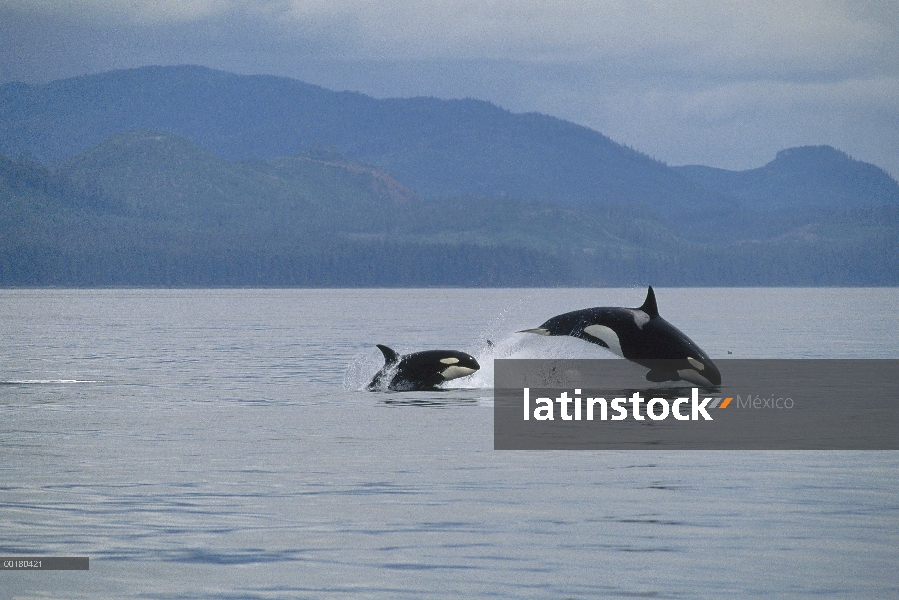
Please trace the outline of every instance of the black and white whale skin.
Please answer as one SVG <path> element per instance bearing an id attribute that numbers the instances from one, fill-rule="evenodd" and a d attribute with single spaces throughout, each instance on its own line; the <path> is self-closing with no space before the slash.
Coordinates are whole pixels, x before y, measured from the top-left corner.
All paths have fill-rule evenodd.
<path id="1" fill-rule="evenodd" d="M 377 344 L 384 356 L 385 364 L 366 388 L 371 391 L 389 390 L 394 391 L 425 391 L 438 389 L 437 385 L 443 382 L 470 375 L 479 370 L 480 366 L 475 358 L 466 353 L 452 350 L 432 350 L 400 355 L 389 347 Z"/>
<path id="2" fill-rule="evenodd" d="M 714 363 L 700 347 L 682 332 L 659 316 L 654 291 L 649 286 L 645 302 L 638 308 L 608 307 L 589 308 L 555 316 L 535 329 L 529 329 L 522 332 L 551 336 L 572 336 L 601 346 L 626 359 L 651 369 L 645 376 L 648 381 L 656 382 L 684 380 L 706 388 L 721 385 L 721 375 Z"/>

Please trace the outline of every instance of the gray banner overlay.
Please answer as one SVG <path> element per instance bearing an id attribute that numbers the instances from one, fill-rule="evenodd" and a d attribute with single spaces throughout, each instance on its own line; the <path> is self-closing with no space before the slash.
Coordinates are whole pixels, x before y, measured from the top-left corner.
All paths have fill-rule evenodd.
<path id="1" fill-rule="evenodd" d="M 17 556 L 13 557 L 0 557 L 0 570 L 89 570 L 89 557 L 32 557 Z"/>
<path id="2" fill-rule="evenodd" d="M 652 383 L 644 379 L 647 369 L 625 360 L 505 360 L 495 360 L 494 445 L 495 450 L 656 449 L 712 450 L 899 450 L 899 360 L 774 360 L 716 359 L 723 385 L 706 389 L 684 381 Z"/>

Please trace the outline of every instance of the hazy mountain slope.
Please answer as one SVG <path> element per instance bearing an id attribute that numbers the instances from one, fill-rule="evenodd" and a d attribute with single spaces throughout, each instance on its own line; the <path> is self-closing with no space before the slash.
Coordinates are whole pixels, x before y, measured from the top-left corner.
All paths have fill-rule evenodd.
<path id="1" fill-rule="evenodd" d="M 143 130 L 117 134 L 53 169 L 0 158 L 0 285 L 131 285 L 198 286 L 345 285 L 625 285 L 651 283 L 662 285 L 879 285 L 899 283 L 899 208 L 745 211 L 715 227 L 707 219 L 697 232 L 672 223 L 639 206 L 569 206 L 509 197 L 422 198 L 383 172 L 333 154 L 315 153 L 267 160 L 229 161 L 172 134 Z"/>
<path id="2" fill-rule="evenodd" d="M 107 196 L 115 198 L 132 214 L 154 218 L 195 219 L 202 223 L 213 224 L 237 219 L 244 224 L 258 223 L 259 227 L 288 228 L 296 233 L 336 228 L 341 231 L 378 226 L 385 227 L 396 207 L 418 200 L 414 193 L 383 172 L 332 156 L 299 156 L 262 161 L 231 161 L 221 158 L 183 138 L 168 133 L 140 130 L 117 134 L 61 164 L 57 171 L 72 181 L 90 181 L 102 188 Z M 258 234 L 268 237 L 263 228 Z"/>
<path id="3" fill-rule="evenodd" d="M 527 247 L 512 248 L 498 241 L 486 246 L 473 239 L 430 240 L 425 236 L 395 234 L 433 211 L 435 207 L 416 204 L 420 199 L 383 172 L 333 156 L 302 156 L 264 161 L 237 162 L 220 159 L 179 136 L 143 130 L 115 135 L 53 170 L 3 158 L 0 162 L 0 285 L 123 285 L 230 286 L 261 285 L 529 285 L 570 280 L 569 265 L 547 253 Z"/>
<path id="4" fill-rule="evenodd" d="M 701 166 L 674 167 L 673 169 L 708 189 L 744 200 L 748 207 L 769 209 L 774 208 L 855 208 L 888 205 L 899 206 L 899 184 L 880 168 L 851 158 L 845 153 L 828 146 L 810 146 L 786 149 L 778 152 L 775 160 L 760 168 L 743 171 L 732 171 Z"/>
<path id="5" fill-rule="evenodd" d="M 273 158 L 321 147 L 332 149 L 354 160 L 379 167 L 419 193 L 430 196 L 487 195 L 549 200 L 570 204 L 643 203 L 658 211 L 671 211 L 717 203 L 720 199 L 658 162 L 614 142 L 595 131 L 544 115 L 511 113 L 483 101 L 423 98 L 378 100 L 356 93 L 334 92 L 286 78 L 235 75 L 198 67 L 149 67 L 60 80 L 43 86 L 0 85 L 0 152 L 13 156 L 25 155 L 44 162 L 62 161 L 118 132 L 143 128 L 166 131 L 180 135 L 225 158 Z"/>
<path id="6" fill-rule="evenodd" d="M 463 242 L 495 247 L 508 243 L 545 251 L 567 246 L 593 251 L 601 247 L 628 245 L 654 246 L 652 239 L 644 239 L 642 228 L 633 226 L 635 221 L 650 223 L 657 232 L 666 229 L 658 219 L 646 219 L 635 209 L 579 209 L 511 198 L 468 197 L 425 200 L 382 171 L 337 156 L 320 152 L 266 160 L 230 161 L 217 156 L 180 137 L 161 132 L 139 130 L 117 134 L 61 164 L 56 171 L 60 178 L 101 189 L 105 197 L 114 198 L 121 210 L 135 218 L 191 223 L 192 228 L 240 227 L 233 234 L 248 238 L 246 243 L 272 243 L 275 238 L 290 246 L 308 248 L 334 236 L 357 240 L 408 241 L 424 244 Z"/>

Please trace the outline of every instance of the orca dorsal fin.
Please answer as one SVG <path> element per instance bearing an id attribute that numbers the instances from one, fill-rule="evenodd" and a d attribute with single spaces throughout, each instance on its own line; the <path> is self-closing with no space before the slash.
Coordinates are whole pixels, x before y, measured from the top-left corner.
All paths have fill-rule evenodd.
<path id="1" fill-rule="evenodd" d="M 390 348 L 384 345 L 376 344 L 377 348 L 381 351 L 384 356 L 386 364 L 391 364 L 399 362 L 399 356 L 397 352 Z"/>
<path id="2" fill-rule="evenodd" d="M 655 295 L 652 287 L 649 286 L 646 298 L 643 304 L 639 309 L 648 314 L 651 319 L 659 316 Z"/>

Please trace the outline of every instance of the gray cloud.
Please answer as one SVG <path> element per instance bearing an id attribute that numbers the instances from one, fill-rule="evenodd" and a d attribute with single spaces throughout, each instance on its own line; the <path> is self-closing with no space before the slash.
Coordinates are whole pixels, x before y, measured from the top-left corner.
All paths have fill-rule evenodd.
<path id="1" fill-rule="evenodd" d="M 634 0 L 473 1 L 333 0 L 182 1 L 42 0 L 0 0 L 0 80 L 38 81 L 145 64 L 200 64 L 240 73 L 269 73 L 294 77 L 336 89 L 354 89 L 381 97 L 419 95 L 483 98 L 515 111 L 539 111 L 582 123 L 671 164 L 699 163 L 730 168 L 758 167 L 786 146 L 828 143 L 899 175 L 899 3 L 826 0 L 733 2 L 692 1 L 668 3 Z"/>

